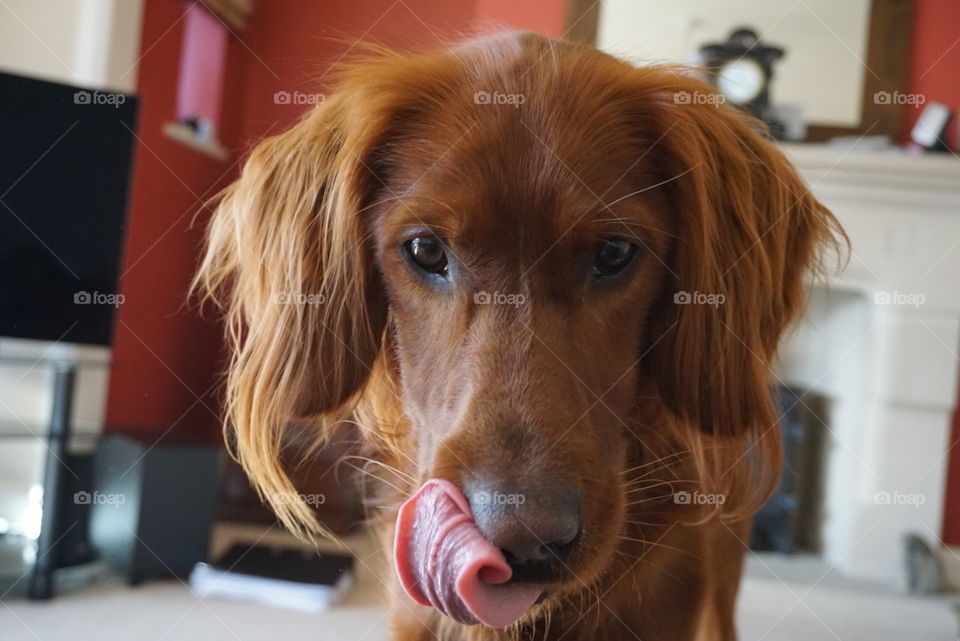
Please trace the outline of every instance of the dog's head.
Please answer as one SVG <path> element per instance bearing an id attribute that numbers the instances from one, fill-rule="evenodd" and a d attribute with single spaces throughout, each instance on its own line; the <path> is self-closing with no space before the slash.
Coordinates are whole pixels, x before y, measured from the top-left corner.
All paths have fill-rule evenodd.
<path id="1" fill-rule="evenodd" d="M 612 564 L 617 547 L 634 538 L 645 509 L 663 516 L 703 503 L 746 514 L 762 500 L 778 478 L 779 436 L 767 380 L 779 336 L 804 303 L 804 276 L 816 261 L 818 244 L 830 241 L 833 218 L 813 197 L 777 148 L 755 131 L 755 122 L 723 103 L 710 87 L 672 68 L 635 68 L 597 51 L 529 35 L 506 35 L 423 56 L 387 54 L 350 66 L 333 95 L 288 132 L 260 143 L 218 208 L 200 278 L 214 291 L 224 284 L 236 355 L 228 379 L 229 420 L 241 459 L 268 500 L 291 491 L 278 457 L 284 428 L 292 417 L 314 416 L 329 427 L 375 396 L 364 425 L 416 485 L 430 478 L 447 479 L 463 493 L 484 536 L 505 552 L 518 580 L 537 581 L 559 594 L 586 586 Z M 306 508 L 278 499 L 275 507 L 291 524 L 310 520 Z"/>

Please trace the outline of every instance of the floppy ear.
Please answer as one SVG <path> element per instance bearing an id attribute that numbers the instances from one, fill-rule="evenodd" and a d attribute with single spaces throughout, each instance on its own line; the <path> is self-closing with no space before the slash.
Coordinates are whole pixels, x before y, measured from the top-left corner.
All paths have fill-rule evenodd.
<path id="1" fill-rule="evenodd" d="M 665 178 L 680 176 L 667 185 L 678 231 L 670 264 L 675 275 L 666 288 L 658 321 L 651 328 L 651 341 L 663 336 L 648 358 L 663 397 L 674 412 L 709 436 L 738 438 L 728 456 L 714 460 L 713 479 L 738 483 L 737 464 L 753 478 L 738 480 L 765 499 L 779 479 L 780 437 L 772 395 L 770 364 L 783 331 L 802 310 L 806 301 L 805 275 L 819 269 L 821 249 L 843 234 L 830 212 L 817 201 L 777 146 L 759 134 L 762 124 L 723 103 L 710 86 L 688 77 L 655 69 L 645 70 L 660 99 L 644 114 L 653 132 L 663 133 L 660 150 L 665 152 Z M 734 494 L 742 497 L 747 488 L 723 485 Z"/>
<path id="2" fill-rule="evenodd" d="M 260 143 L 247 161 L 239 180 L 224 192 L 209 228 L 207 249 L 196 282 L 224 306 L 233 356 L 228 376 L 226 396 L 228 439 L 261 495 L 288 526 L 302 532 L 315 522 L 309 508 L 292 498 L 296 493 L 280 463 L 285 428 L 294 417 L 314 417 L 325 431 L 349 410 L 350 400 L 359 394 L 380 351 L 387 312 L 360 212 L 376 179 L 365 168 L 362 161 L 377 136 L 380 123 L 349 110 L 345 99 L 336 96 L 315 109 L 291 130 Z"/>

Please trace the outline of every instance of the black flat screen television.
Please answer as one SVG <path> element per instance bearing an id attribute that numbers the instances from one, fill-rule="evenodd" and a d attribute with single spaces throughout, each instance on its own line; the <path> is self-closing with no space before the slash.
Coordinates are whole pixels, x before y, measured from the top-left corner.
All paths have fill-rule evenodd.
<path id="1" fill-rule="evenodd" d="M 138 101 L 133 96 L 87 89 L 0 73 L 0 336 L 97 345 L 110 345 L 116 311 L 123 300 L 118 290 Z"/>

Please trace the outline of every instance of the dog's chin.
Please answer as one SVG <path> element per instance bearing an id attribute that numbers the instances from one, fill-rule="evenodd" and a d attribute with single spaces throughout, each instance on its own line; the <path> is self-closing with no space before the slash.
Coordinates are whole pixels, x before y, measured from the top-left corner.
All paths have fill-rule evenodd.
<path id="1" fill-rule="evenodd" d="M 542 594 L 530 608 L 524 616 L 519 619 L 517 623 L 521 626 L 526 625 L 534 625 L 548 617 L 555 620 L 559 613 L 568 613 L 571 603 L 576 604 L 582 602 L 576 595 L 581 593 L 590 595 L 595 599 L 592 592 L 595 588 L 592 582 L 582 583 L 576 579 L 544 586 Z M 584 604 L 590 600 L 583 600 Z"/>

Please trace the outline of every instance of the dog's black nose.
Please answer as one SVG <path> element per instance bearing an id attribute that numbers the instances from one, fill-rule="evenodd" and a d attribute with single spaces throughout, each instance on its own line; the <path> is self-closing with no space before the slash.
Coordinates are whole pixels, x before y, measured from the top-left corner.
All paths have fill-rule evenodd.
<path id="1" fill-rule="evenodd" d="M 491 543 L 500 548 L 509 564 L 515 569 L 515 579 L 524 580 L 526 574 L 549 574 L 559 569 L 575 544 L 581 532 L 581 500 L 579 491 L 568 483 L 498 484 L 480 481 L 467 481 L 465 488 L 477 527 Z"/>

